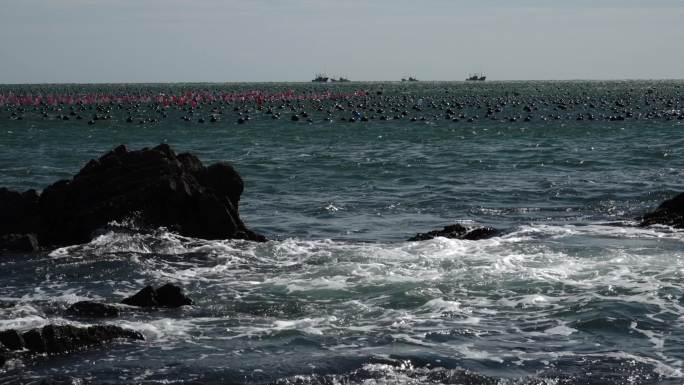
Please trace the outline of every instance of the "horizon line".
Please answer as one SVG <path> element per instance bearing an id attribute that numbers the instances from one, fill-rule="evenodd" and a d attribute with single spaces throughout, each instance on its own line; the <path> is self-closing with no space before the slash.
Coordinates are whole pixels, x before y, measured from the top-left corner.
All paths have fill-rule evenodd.
<path id="1" fill-rule="evenodd" d="M 40 85 L 142 85 L 185 84 L 199 85 L 202 84 L 308 84 L 331 85 L 355 83 L 457 83 L 476 84 L 500 82 L 627 82 L 631 81 L 635 82 L 646 81 L 684 81 L 684 78 L 631 78 L 597 79 L 576 78 L 572 79 L 488 79 L 484 81 L 452 80 L 419 80 L 410 82 L 399 80 L 351 80 L 348 82 L 333 82 L 295 81 L 180 81 L 176 82 L 170 81 L 148 81 L 114 82 L 35 82 L 13 83 L 0 83 L 0 87 L 5 86 Z"/>

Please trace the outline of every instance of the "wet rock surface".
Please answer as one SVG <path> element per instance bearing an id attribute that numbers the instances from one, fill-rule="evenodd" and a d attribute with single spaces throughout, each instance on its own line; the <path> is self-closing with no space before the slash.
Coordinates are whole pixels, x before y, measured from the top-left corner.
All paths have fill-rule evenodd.
<path id="1" fill-rule="evenodd" d="M 193 304 L 192 300 L 183 294 L 182 289 L 171 284 L 167 284 L 155 290 L 152 286 L 147 286 L 134 295 L 123 300 L 122 303 L 131 306 L 144 307 L 149 308 L 158 307 L 175 308 Z"/>
<path id="2" fill-rule="evenodd" d="M 500 234 L 500 231 L 490 227 L 468 228 L 459 224 L 455 224 L 447 226 L 440 230 L 435 230 L 425 233 L 419 233 L 413 237 L 409 238 L 408 241 L 420 241 L 429 240 L 438 237 L 442 237 L 454 239 L 475 240 L 479 240 L 494 237 Z"/>
<path id="3" fill-rule="evenodd" d="M 671 226 L 677 228 L 684 228 L 684 193 L 681 193 L 673 198 L 665 201 L 653 212 L 645 215 L 642 220 L 640 225 L 643 226 L 655 225 L 655 224 Z"/>
<path id="4" fill-rule="evenodd" d="M 144 340 L 143 335 L 137 332 L 110 325 L 99 325 L 85 328 L 68 325 L 47 325 L 42 328 L 34 329 L 21 333 L 12 329 L 0 332 L 0 343 L 3 347 L 0 351 L 0 355 L 6 359 L 12 356 L 31 356 L 46 353 L 50 355 L 65 354 L 91 347 L 104 345 L 106 343 L 121 339 L 132 340 Z"/>
<path id="5" fill-rule="evenodd" d="M 74 316 L 98 318 L 114 318 L 119 316 L 119 311 L 117 307 L 111 305 L 90 301 L 81 301 L 71 305 L 67 310 L 67 314 Z"/>
<path id="6" fill-rule="evenodd" d="M 96 231 L 113 221 L 133 220 L 143 227 L 166 227 L 182 235 L 208 239 L 243 239 L 264 242 L 264 237 L 247 229 L 239 216 L 238 205 L 244 186 L 240 176 L 230 164 L 220 163 L 205 167 L 197 157 L 187 153 L 177 154 L 167 145 L 163 145 L 130 152 L 125 146 L 119 146 L 96 160 L 91 160 L 71 180 L 61 180 L 49 186 L 39 196 L 33 189 L 22 193 L 2 188 L 0 192 L 0 248 L 19 250 L 35 250 L 39 246 L 59 246 L 89 242 Z"/>

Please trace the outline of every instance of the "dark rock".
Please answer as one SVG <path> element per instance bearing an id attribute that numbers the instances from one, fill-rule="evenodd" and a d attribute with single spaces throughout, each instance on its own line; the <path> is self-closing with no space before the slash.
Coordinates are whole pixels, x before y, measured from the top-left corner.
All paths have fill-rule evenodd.
<path id="1" fill-rule="evenodd" d="M 499 231 L 491 227 L 480 227 L 482 228 L 477 228 L 470 231 L 465 234 L 461 239 L 472 240 L 479 240 L 491 238 L 496 236 L 500 234 Z"/>
<path id="2" fill-rule="evenodd" d="M 81 301 L 71 305 L 67 310 L 68 314 L 76 316 L 85 317 L 114 318 L 119 316 L 119 310 L 115 306 L 89 301 Z"/>
<path id="3" fill-rule="evenodd" d="M 247 229 L 239 216 L 238 209 L 239 199 L 244 187 L 242 179 L 232 166 L 222 162 L 205 168 L 198 158 L 190 154 L 176 154 L 166 143 L 154 148 L 130 151 L 124 146 L 119 146 L 96 160 L 91 160 L 70 180 L 61 180 L 45 188 L 40 196 L 33 190 L 21 193 L 0 188 L 0 235 L 35 233 L 41 245 L 57 246 L 88 242 L 95 231 L 113 221 L 120 221 L 135 217 L 143 227 L 166 227 L 183 235 L 209 239 L 244 239 L 256 241 L 265 241 L 264 237 Z M 26 239 L 20 245 L 27 246 Z"/>
<path id="4" fill-rule="evenodd" d="M 101 345 L 116 339 L 122 339 L 145 340 L 140 333 L 110 325 L 105 325 L 93 326 L 86 328 L 81 328 L 69 325 L 61 326 L 49 325 L 42 328 L 42 335 L 44 339 L 47 352 L 51 354 L 61 354 L 73 352 L 87 347 Z"/>
<path id="5" fill-rule="evenodd" d="M 24 348 L 25 344 L 22 335 L 15 330 L 8 330 L 0 331 L 0 343 L 10 350 L 20 350 Z"/>
<path id="6" fill-rule="evenodd" d="M 159 305 L 156 299 L 156 293 L 155 289 L 151 286 L 147 286 L 141 290 L 133 296 L 125 298 L 122 303 L 130 306 L 147 307 L 158 307 Z"/>
<path id="7" fill-rule="evenodd" d="M 673 198 L 665 201 L 653 212 L 645 215 L 642 220 L 640 226 L 647 226 L 657 224 L 671 226 L 677 228 L 684 228 L 684 193 L 681 193 Z"/>
<path id="8" fill-rule="evenodd" d="M 20 251 L 31 252 L 38 251 L 39 247 L 37 238 L 35 234 L 6 234 L 0 236 L 0 250 L 7 250 Z"/>
<path id="9" fill-rule="evenodd" d="M 25 343 L 25 348 L 34 353 L 43 353 L 47 351 L 47 347 L 41 331 L 41 329 L 32 329 L 22 334 L 23 339 Z"/>
<path id="10" fill-rule="evenodd" d="M 122 303 L 130 306 L 147 307 L 162 307 L 175 308 L 186 305 L 192 305 L 193 301 L 182 293 L 182 289 L 171 284 L 167 284 L 155 290 L 152 286 L 147 286 L 134 295 L 123 300 Z"/>
<path id="11" fill-rule="evenodd" d="M 180 288 L 171 284 L 166 284 L 156 290 L 156 299 L 160 306 L 174 308 L 186 305 L 192 305 L 192 300 L 183 294 Z"/>
<path id="12" fill-rule="evenodd" d="M 25 344 L 21 346 L 5 346 L 9 352 L 22 350 L 20 354 L 31 355 L 46 353 L 52 355 L 69 353 L 89 347 L 102 345 L 113 340 L 121 339 L 144 340 L 143 335 L 137 332 L 110 325 L 101 325 L 84 328 L 68 325 L 47 325 L 40 329 L 33 329 L 21 334 Z M 13 330 L 6 330 L 1 333 L 9 334 L 14 336 L 20 334 Z"/>
<path id="13" fill-rule="evenodd" d="M 0 188 L 0 235 L 9 234 L 19 234 L 32 233 L 37 224 L 38 203 L 39 197 L 36 191 L 31 189 L 23 193 L 9 190 L 5 188 Z"/>
<path id="14" fill-rule="evenodd" d="M 429 240 L 438 237 L 443 237 L 455 239 L 478 240 L 490 238 L 498 235 L 499 231 L 490 227 L 484 227 L 471 229 L 459 224 L 455 224 L 444 227 L 442 230 L 436 230 L 425 233 L 420 233 L 407 240 L 410 241 L 420 241 Z"/>

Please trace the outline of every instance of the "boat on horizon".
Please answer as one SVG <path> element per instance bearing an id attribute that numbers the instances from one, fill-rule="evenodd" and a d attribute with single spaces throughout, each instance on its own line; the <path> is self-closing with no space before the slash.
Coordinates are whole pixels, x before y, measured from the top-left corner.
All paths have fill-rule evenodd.
<path id="1" fill-rule="evenodd" d="M 486 75 L 485 77 L 484 73 L 472 73 L 467 79 L 466 77 L 466 81 L 485 81 L 486 79 Z"/>
<path id="2" fill-rule="evenodd" d="M 415 82 L 420 81 L 417 78 L 413 77 L 410 76 L 408 79 L 404 78 L 401 79 L 402 82 L 407 82 L 405 81 L 411 82 Z"/>
<path id="3" fill-rule="evenodd" d="M 324 83 L 328 82 L 329 78 L 326 74 L 322 73 L 318 73 L 320 74 L 316 74 L 314 79 L 311 81 L 314 82 Z"/>

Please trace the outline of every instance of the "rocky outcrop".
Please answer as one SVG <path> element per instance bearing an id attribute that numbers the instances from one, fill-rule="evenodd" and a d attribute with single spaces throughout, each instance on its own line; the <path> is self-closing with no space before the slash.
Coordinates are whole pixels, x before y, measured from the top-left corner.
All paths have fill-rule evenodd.
<path id="1" fill-rule="evenodd" d="M 133 340 L 144 340 L 143 335 L 137 332 L 110 325 L 101 325 L 84 328 L 67 325 L 47 325 L 42 328 L 30 330 L 22 333 L 11 329 L 0 332 L 0 345 L 2 349 L 0 360 L 6 360 L 15 356 L 30 356 L 38 354 L 46 354 L 50 355 L 65 354 L 91 347 L 100 346 L 113 341 L 122 339 Z"/>
<path id="2" fill-rule="evenodd" d="M 671 226 L 677 228 L 684 228 L 684 193 L 681 193 L 673 198 L 665 201 L 653 212 L 645 215 L 642 219 L 640 226 L 646 226 L 657 224 Z"/>
<path id="3" fill-rule="evenodd" d="M 420 241 L 429 240 L 438 237 L 443 237 L 455 239 L 474 240 L 479 240 L 494 237 L 501 233 L 497 230 L 490 227 L 468 228 L 459 224 L 455 224 L 444 227 L 442 230 L 436 230 L 425 233 L 419 233 L 415 236 L 408 239 L 408 241 Z"/>
<path id="4" fill-rule="evenodd" d="M 90 301 L 81 301 L 73 304 L 66 310 L 67 314 L 79 317 L 102 318 L 115 318 L 119 316 L 119 310 L 116 306 Z"/>
<path id="5" fill-rule="evenodd" d="M 155 290 L 152 286 L 147 286 L 134 295 L 123 300 L 122 303 L 130 306 L 145 307 L 160 307 L 175 308 L 187 305 L 192 305 L 192 300 L 183 294 L 182 289 L 171 284 L 167 284 Z"/>
<path id="6" fill-rule="evenodd" d="M 182 235 L 208 239 L 243 239 L 255 241 L 265 241 L 264 237 L 247 229 L 239 216 L 238 205 L 244 187 L 242 179 L 230 164 L 220 163 L 205 167 L 197 157 L 188 153 L 177 154 L 165 143 L 154 148 L 130 151 L 123 145 L 88 163 L 70 180 L 61 180 L 45 188 L 40 195 L 32 189 L 22 193 L 0 188 L 0 247 L 30 249 L 36 237 L 41 246 L 59 246 L 89 242 L 95 231 L 114 221 L 122 221 L 134 218 L 137 224 L 144 227 L 165 227 Z M 35 234 L 34 238 L 27 234 Z"/>

